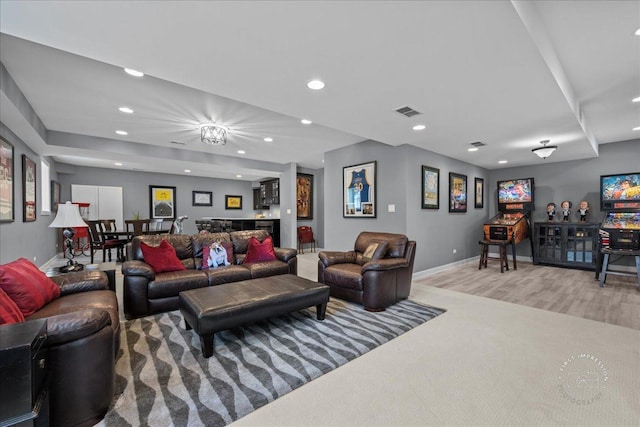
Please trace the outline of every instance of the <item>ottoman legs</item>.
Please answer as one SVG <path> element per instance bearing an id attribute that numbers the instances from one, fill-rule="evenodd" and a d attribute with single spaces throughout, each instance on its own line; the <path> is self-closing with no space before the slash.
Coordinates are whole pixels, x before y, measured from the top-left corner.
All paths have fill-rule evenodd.
<path id="1" fill-rule="evenodd" d="M 213 354 L 214 335 L 212 334 L 208 334 L 206 335 L 200 335 L 201 349 L 204 357 L 206 358 L 210 358 Z"/>
<path id="2" fill-rule="evenodd" d="M 317 319 L 321 321 L 325 319 L 325 315 L 327 306 L 327 302 L 324 303 L 316 305 Z"/>

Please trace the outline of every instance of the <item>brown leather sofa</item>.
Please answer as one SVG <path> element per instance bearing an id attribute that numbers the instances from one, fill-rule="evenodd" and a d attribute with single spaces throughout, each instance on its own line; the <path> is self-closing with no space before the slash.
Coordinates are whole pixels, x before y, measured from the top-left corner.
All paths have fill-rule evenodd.
<path id="1" fill-rule="evenodd" d="M 416 242 L 408 239 L 405 235 L 388 233 L 372 232 L 361 232 L 356 240 L 353 251 L 340 252 L 332 251 L 324 251 L 319 253 L 318 269 L 318 282 L 323 283 L 330 286 L 330 296 L 362 304 L 367 311 L 382 311 L 387 307 L 409 296 L 414 263 Z M 385 243 L 384 248 L 379 258 L 370 260 L 363 256 L 371 243 Z"/>
<path id="2" fill-rule="evenodd" d="M 274 248 L 277 260 L 242 265 L 247 250 L 248 242 L 253 235 L 262 243 L 269 234 L 264 230 L 242 231 L 188 235 L 149 235 L 135 237 L 127 248 L 127 261 L 123 263 L 122 270 L 124 278 L 124 311 L 126 319 L 130 319 L 157 313 L 179 309 L 179 292 L 186 290 L 283 274 L 297 274 L 297 250 L 287 248 Z M 180 261 L 187 269 L 183 271 L 165 272 L 156 274 L 151 266 L 144 262 L 144 257 L 140 248 L 141 241 L 152 246 L 158 246 L 163 239 L 173 246 Z M 218 240 L 233 243 L 234 263 L 214 269 L 202 270 L 202 256 L 203 248 Z"/>
<path id="3" fill-rule="evenodd" d="M 47 361 L 49 369 L 49 426 L 93 426 L 105 416 L 114 395 L 115 379 L 115 359 L 120 343 L 120 329 L 116 294 L 108 288 L 108 279 L 105 273 L 100 271 L 82 271 L 50 278 L 61 287 L 61 296 L 26 318 L 26 321 L 43 318 L 47 320 Z"/>

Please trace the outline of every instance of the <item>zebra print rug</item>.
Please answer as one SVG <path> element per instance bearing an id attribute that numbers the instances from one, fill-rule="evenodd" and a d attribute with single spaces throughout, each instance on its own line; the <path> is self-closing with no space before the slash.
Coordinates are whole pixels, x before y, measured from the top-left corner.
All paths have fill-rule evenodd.
<path id="1" fill-rule="evenodd" d="M 406 300 L 398 303 L 379 313 L 367 312 L 360 306 L 332 298 L 327 307 L 326 320 L 320 321 L 315 320 L 315 309 L 308 309 L 215 334 L 214 354 L 209 360 L 201 356 L 199 337 L 192 331 L 186 331 L 179 310 L 126 322 L 122 324 L 121 347 L 116 366 L 116 396 L 105 418 L 99 425 L 106 426 L 199 426 L 224 426 L 287 393 L 384 343 L 437 316 L 445 311 Z"/>

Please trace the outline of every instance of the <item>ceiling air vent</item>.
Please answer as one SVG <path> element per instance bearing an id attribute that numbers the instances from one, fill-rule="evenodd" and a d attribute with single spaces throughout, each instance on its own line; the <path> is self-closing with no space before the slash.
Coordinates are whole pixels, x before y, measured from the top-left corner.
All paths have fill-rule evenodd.
<path id="1" fill-rule="evenodd" d="M 404 106 L 393 110 L 407 117 L 411 117 L 416 115 L 420 115 L 421 113 L 408 106 Z"/>
<path id="2" fill-rule="evenodd" d="M 475 147 L 480 147 L 488 145 L 480 141 L 475 141 L 477 142 L 473 142 L 469 144 Z"/>

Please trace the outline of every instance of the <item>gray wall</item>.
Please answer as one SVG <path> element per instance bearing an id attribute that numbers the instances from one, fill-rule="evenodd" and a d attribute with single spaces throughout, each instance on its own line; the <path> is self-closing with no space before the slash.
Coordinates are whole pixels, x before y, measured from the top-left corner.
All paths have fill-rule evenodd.
<path id="1" fill-rule="evenodd" d="M 409 238 L 417 241 L 417 247 L 414 271 L 420 271 L 474 256 L 479 253 L 477 242 L 482 233 L 481 226 L 488 217 L 488 204 L 485 196 L 484 209 L 473 208 L 473 183 L 475 177 L 484 178 L 487 185 L 488 171 L 479 167 L 408 145 L 393 147 L 370 140 L 326 153 L 324 183 L 326 189 L 324 206 L 325 228 L 325 248 L 332 250 L 349 250 L 353 248 L 355 239 L 361 231 L 381 231 L 407 234 Z M 377 218 L 342 218 L 343 167 L 373 161 L 377 160 Z M 421 209 L 421 165 L 426 165 L 440 169 L 440 210 Z M 449 171 L 467 175 L 469 203 L 467 213 L 448 213 L 448 178 Z M 388 212 L 388 204 L 395 204 L 395 213 Z"/>
<path id="2" fill-rule="evenodd" d="M 6 263 L 23 256 L 39 265 L 44 263 L 55 255 L 57 251 L 58 239 L 57 230 L 47 227 L 54 220 L 54 215 L 42 215 L 41 211 L 42 207 L 40 193 L 43 184 L 50 190 L 50 182 L 42 183 L 40 163 L 41 157 L 36 154 L 2 123 L 0 123 L 0 135 L 14 146 L 14 194 L 15 222 L 0 222 L 0 263 Z M 22 154 L 26 154 L 32 161 L 36 162 L 36 188 L 37 192 L 36 201 L 36 222 L 23 222 Z M 53 159 L 45 157 L 50 166 L 50 176 L 52 180 L 57 180 L 56 164 Z"/>
<path id="3" fill-rule="evenodd" d="M 575 219 L 575 212 L 580 201 L 585 200 L 589 202 L 590 208 L 589 222 L 602 222 L 604 215 L 600 210 L 599 191 L 600 175 L 604 175 L 640 171 L 640 139 L 607 144 L 599 145 L 599 157 L 590 159 L 553 163 L 540 159 L 539 164 L 530 166 L 494 170 L 490 172 L 490 185 L 491 213 L 495 214 L 497 210 L 497 180 L 534 177 L 535 183 L 535 210 L 533 214 L 533 221 L 546 221 L 546 205 L 550 202 L 554 202 L 559 209 L 561 201 L 568 200 L 573 204 L 572 215 Z M 517 250 L 518 256 L 531 256 L 530 241 L 524 241 L 519 244 Z M 562 149 L 561 145 L 558 150 Z"/>

